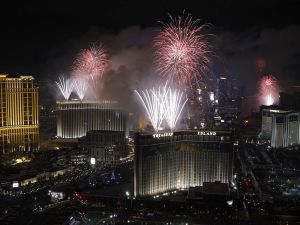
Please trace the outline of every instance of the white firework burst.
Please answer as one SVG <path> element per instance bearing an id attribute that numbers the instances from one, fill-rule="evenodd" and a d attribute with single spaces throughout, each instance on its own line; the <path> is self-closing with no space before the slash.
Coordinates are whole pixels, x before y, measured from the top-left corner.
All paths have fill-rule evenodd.
<path id="1" fill-rule="evenodd" d="M 147 116 L 151 123 L 156 133 L 160 129 L 162 122 L 165 120 L 171 130 L 174 130 L 185 104 L 186 104 L 187 100 L 183 100 L 183 93 L 179 90 L 175 90 L 165 85 L 164 87 L 160 87 L 156 89 L 154 88 L 147 90 L 147 89 L 143 91 L 139 92 L 135 90 L 135 91 L 139 97 L 146 112 Z"/>
<path id="2" fill-rule="evenodd" d="M 74 88 L 76 93 L 80 99 L 81 100 L 83 99 L 85 95 L 88 88 L 88 84 L 86 80 L 82 78 L 77 78 L 79 79 L 74 80 Z"/>
<path id="3" fill-rule="evenodd" d="M 61 77 L 59 77 L 58 81 L 55 82 L 59 89 L 65 100 L 68 100 L 73 90 L 74 86 L 74 82 L 72 80 L 64 78 L 62 75 Z"/>

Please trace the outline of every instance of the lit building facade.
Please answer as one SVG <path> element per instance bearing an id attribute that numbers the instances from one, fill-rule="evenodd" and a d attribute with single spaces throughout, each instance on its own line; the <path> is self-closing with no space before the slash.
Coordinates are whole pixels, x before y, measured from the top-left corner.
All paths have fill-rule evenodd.
<path id="1" fill-rule="evenodd" d="M 0 113 L 0 148 L 3 154 L 15 154 L 36 151 L 39 149 L 39 106 L 38 89 L 34 83 L 34 78 L 30 76 L 21 76 L 18 78 L 8 78 L 7 75 L 0 75 L 0 100 L 1 104 Z"/>
<path id="2" fill-rule="evenodd" d="M 261 137 L 268 140 L 271 140 L 272 136 L 273 117 L 273 116 L 282 115 L 286 114 L 287 113 L 291 111 L 287 111 L 276 109 L 269 107 L 262 109 L 262 118 L 261 133 Z"/>
<path id="3" fill-rule="evenodd" d="M 86 135 L 87 131 L 94 130 L 121 131 L 125 131 L 126 124 L 125 119 L 124 113 L 120 110 L 115 107 L 115 102 L 103 101 L 105 102 L 91 101 L 87 101 L 72 100 L 66 101 L 57 102 L 56 108 L 57 116 L 57 136 L 64 138 L 77 138 L 82 137 Z"/>
<path id="4" fill-rule="evenodd" d="M 272 118 L 272 131 L 271 146 L 275 148 L 283 148 L 291 146 L 299 145 L 300 143 L 300 113 L 298 112 L 292 112 L 288 113 L 279 115 L 273 115 Z"/>
<path id="5" fill-rule="evenodd" d="M 142 133 L 136 133 L 135 138 L 135 160 L 134 183 L 134 188 L 135 196 L 146 196 L 153 195 L 177 189 L 184 189 L 203 185 L 203 182 L 212 182 L 231 183 L 233 170 L 233 143 L 234 135 L 232 131 L 216 131 L 190 130 L 188 131 L 181 131 L 169 133 L 160 133 L 156 134 Z"/>

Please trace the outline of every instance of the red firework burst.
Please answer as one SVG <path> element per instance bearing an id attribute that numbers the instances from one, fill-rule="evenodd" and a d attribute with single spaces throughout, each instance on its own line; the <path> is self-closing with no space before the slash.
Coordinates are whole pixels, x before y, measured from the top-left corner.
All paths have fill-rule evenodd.
<path id="1" fill-rule="evenodd" d="M 73 66 L 73 74 L 76 76 L 84 76 L 88 75 L 93 81 L 96 79 L 101 78 L 104 72 L 108 65 L 109 59 L 108 61 L 108 56 L 106 52 L 101 43 L 92 43 L 88 49 L 84 49 L 80 51 L 75 60 Z"/>
<path id="2" fill-rule="evenodd" d="M 278 101 L 279 92 L 278 87 L 277 81 L 275 77 L 270 75 L 266 76 L 264 76 L 260 81 L 260 94 L 261 104 L 267 105 L 271 105 Z"/>
<path id="3" fill-rule="evenodd" d="M 268 76 L 264 78 L 263 79 L 264 85 L 268 87 L 272 86 L 275 82 L 275 79 L 273 77 L 269 76 Z"/>
<path id="4" fill-rule="evenodd" d="M 205 72 L 211 62 L 211 47 L 208 41 L 207 35 L 203 34 L 204 25 L 198 27 L 198 20 L 193 20 L 189 14 L 188 16 L 173 18 L 170 16 L 171 20 L 170 23 L 163 23 L 164 26 L 162 31 L 154 38 L 155 56 L 155 62 L 158 72 L 167 78 L 168 80 L 177 82 L 180 84 L 189 85 L 194 82 L 199 80 L 201 73 L 199 72 Z"/>

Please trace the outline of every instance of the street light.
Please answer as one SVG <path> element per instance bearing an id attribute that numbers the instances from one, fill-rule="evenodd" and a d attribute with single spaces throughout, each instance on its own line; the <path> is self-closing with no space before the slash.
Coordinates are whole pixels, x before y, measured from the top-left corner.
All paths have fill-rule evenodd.
<path id="1" fill-rule="evenodd" d="M 233 200 L 229 200 L 228 202 L 227 200 L 227 204 L 230 206 L 232 206 L 233 202 Z"/>
<path id="2" fill-rule="evenodd" d="M 93 158 L 90 158 L 90 163 L 91 165 L 95 165 L 96 163 L 96 162 L 95 158 L 91 157 Z"/>

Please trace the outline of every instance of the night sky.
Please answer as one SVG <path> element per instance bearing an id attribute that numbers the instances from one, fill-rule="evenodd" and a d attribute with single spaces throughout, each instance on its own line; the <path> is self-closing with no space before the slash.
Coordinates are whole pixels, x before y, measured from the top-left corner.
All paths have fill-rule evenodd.
<path id="1" fill-rule="evenodd" d="M 277 1 L 236 1 L 230 0 L 190 1 L 183 1 L 175 3 L 171 1 L 137 1 L 115 0 L 113 1 L 78 1 L 78 3 L 64 3 L 57 1 L 38 1 L 11 2 L 6 5 L 1 4 L 1 15 L 0 24 L 1 30 L 0 53 L 0 72 L 8 73 L 12 76 L 25 75 L 33 75 L 39 80 L 54 81 L 60 73 L 67 73 L 78 50 L 87 46 L 92 41 L 100 41 L 104 43 L 111 55 L 114 62 L 107 74 L 105 81 L 108 83 L 117 78 L 119 83 L 110 88 L 135 88 L 135 84 L 140 77 L 149 77 L 153 72 L 150 68 L 152 63 L 151 48 L 151 40 L 160 28 L 158 21 L 168 20 L 168 13 L 176 16 L 185 11 L 192 14 L 194 18 L 200 18 L 203 22 L 212 24 L 209 32 L 216 35 L 215 42 L 217 57 L 211 71 L 217 75 L 222 74 L 237 78 L 241 85 L 247 86 L 249 93 L 254 91 L 257 83 L 258 71 L 256 64 L 257 58 L 262 58 L 266 63 L 262 73 L 275 75 L 281 84 L 283 90 L 292 85 L 300 85 L 300 1 L 293 0 Z"/>

